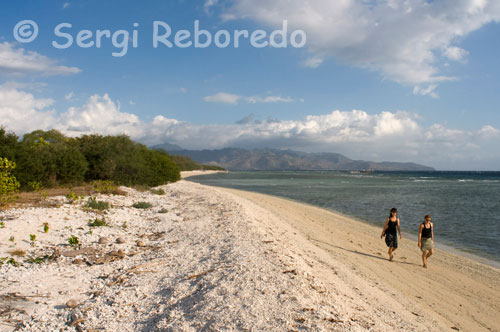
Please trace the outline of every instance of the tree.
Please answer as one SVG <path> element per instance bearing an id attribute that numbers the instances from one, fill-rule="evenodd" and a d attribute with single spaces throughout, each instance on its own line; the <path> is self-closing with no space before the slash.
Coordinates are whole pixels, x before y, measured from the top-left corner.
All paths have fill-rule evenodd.
<path id="1" fill-rule="evenodd" d="M 11 174 L 12 170 L 16 168 L 15 162 L 10 161 L 6 158 L 0 158 L 0 207 L 15 199 L 13 194 L 17 193 L 20 185 L 16 178 Z"/>

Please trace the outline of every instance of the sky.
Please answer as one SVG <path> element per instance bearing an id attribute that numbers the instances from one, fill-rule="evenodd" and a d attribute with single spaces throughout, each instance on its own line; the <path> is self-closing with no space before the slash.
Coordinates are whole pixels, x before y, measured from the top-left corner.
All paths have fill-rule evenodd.
<path id="1" fill-rule="evenodd" d="M 273 0 L 227 0 L 71 1 L 0 1 L 0 125 L 19 136 L 37 129 L 56 129 L 71 137 L 94 133 L 105 135 L 125 134 L 147 145 L 169 143 L 190 149 L 215 149 L 227 147 L 290 149 L 309 152 L 338 152 L 350 158 L 377 161 L 415 162 L 444 170 L 500 170 L 500 0 Z"/>

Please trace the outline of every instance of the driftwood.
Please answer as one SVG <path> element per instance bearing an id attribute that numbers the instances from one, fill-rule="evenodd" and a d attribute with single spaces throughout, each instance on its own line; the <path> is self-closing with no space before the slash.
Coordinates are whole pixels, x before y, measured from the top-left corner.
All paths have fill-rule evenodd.
<path id="1" fill-rule="evenodd" d="M 166 260 L 162 261 L 155 261 L 142 264 L 136 266 L 122 273 L 116 277 L 114 281 L 109 284 L 110 288 L 111 287 L 115 285 L 124 281 L 128 274 L 132 273 L 136 273 L 136 271 L 142 268 L 156 265 L 167 262 Z M 151 272 L 153 271 L 149 271 L 147 272 Z"/>
<path id="2" fill-rule="evenodd" d="M 215 269 L 209 269 L 209 270 L 196 274 L 192 275 L 187 278 L 188 280 L 197 278 L 199 277 L 215 271 Z"/>

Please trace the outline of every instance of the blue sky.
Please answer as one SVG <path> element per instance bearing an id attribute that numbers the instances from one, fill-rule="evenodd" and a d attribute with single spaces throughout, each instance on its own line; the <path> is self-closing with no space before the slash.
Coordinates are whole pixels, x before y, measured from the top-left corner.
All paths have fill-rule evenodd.
<path id="1" fill-rule="evenodd" d="M 498 89 L 500 85 L 500 3 L 486 0 L 328 1 L 201 0 L 197 1 L 13 1 L 0 3 L 0 124 L 20 135 L 33 130 L 55 128 L 74 136 L 89 133 L 114 134 L 124 133 L 145 144 L 174 143 L 187 148 L 218 148 L 231 146 L 288 148 L 306 151 L 340 152 L 351 158 L 381 161 L 412 161 L 444 169 L 500 170 L 500 119 Z M 303 30 L 308 38 L 303 48 L 254 48 L 248 40 L 242 40 L 240 47 L 217 48 L 214 44 L 207 48 L 152 47 L 153 21 L 167 22 L 174 33 L 182 28 L 193 32 L 194 20 L 213 35 L 220 30 L 265 30 L 268 34 L 288 23 L 288 37 L 294 30 Z M 54 48 L 53 41 L 63 44 L 66 40 L 55 35 L 54 28 L 62 23 L 69 23 L 73 26 L 62 30 L 76 38 L 78 32 L 85 29 L 92 31 L 94 42 L 96 30 L 137 32 L 137 49 L 130 42 L 125 56 L 111 56 L 121 50 L 104 37 L 101 48 L 72 46 L 64 49 Z M 13 35 L 14 26 L 22 20 L 32 20 L 38 24 L 38 36 L 31 43 L 20 43 Z"/>

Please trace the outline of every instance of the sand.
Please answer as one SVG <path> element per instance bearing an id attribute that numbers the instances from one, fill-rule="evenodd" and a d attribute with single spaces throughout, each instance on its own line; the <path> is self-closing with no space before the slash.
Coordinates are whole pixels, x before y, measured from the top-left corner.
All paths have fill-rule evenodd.
<path id="1" fill-rule="evenodd" d="M 387 261 L 385 243 L 379 237 L 381 229 L 314 207 L 264 195 L 206 186 L 182 180 L 162 187 L 164 196 L 125 188 L 127 196 L 100 195 L 96 199 L 110 202 L 113 206 L 104 216 L 109 227 L 95 227 L 90 235 L 88 221 L 103 216 L 84 209 L 85 198 L 81 203 L 67 204 L 64 197 L 51 198 L 54 207 L 40 206 L 22 207 L 0 212 L 6 228 L 0 229 L 0 257 L 10 257 L 8 251 L 15 248 L 27 251 L 26 257 L 15 259 L 23 264 L 17 267 L 5 263 L 0 269 L 0 331 L 389 331 L 500 331 L 500 270 L 439 249 L 429 261 L 429 269 L 422 269 L 416 241 L 403 240 L 393 263 Z M 63 253 L 72 252 L 67 240 L 70 235 L 78 236 L 82 249 L 91 250 L 74 257 L 66 257 Z M 54 247 L 60 254 L 41 264 L 22 263 L 28 258 L 54 254 Z M 154 206 L 144 210 L 131 207 L 133 202 L 148 201 Z M 66 304 L 69 299 L 76 299 L 78 308 L 68 308 Z M 43 222 L 49 222 L 49 233 L 43 233 Z M 35 243 L 30 245 L 29 233 L 37 235 Z M 110 243 L 98 244 L 100 237 L 107 237 Z M 114 241 L 119 237 L 125 241 L 121 245 Z M 7 240 L 14 235 L 14 243 Z"/>

